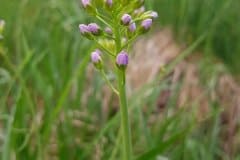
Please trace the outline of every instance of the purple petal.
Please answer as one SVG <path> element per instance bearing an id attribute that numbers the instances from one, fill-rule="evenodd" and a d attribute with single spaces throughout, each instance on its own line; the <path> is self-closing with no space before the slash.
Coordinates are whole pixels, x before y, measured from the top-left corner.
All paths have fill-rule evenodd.
<path id="1" fill-rule="evenodd" d="M 108 27 L 106 27 L 105 30 L 105 32 L 111 35 L 112 35 L 112 29 Z"/>
<path id="2" fill-rule="evenodd" d="M 81 34 L 84 34 L 89 33 L 88 26 L 84 24 L 80 24 L 79 27 Z"/>
<path id="3" fill-rule="evenodd" d="M 91 53 L 91 61 L 94 63 L 99 63 L 101 59 L 100 54 L 96 51 L 95 51 Z"/>
<path id="4" fill-rule="evenodd" d="M 127 66 L 128 64 L 128 56 L 127 52 L 123 51 L 119 53 L 116 58 L 116 63 L 120 66 Z"/>
<path id="5" fill-rule="evenodd" d="M 129 30 L 130 32 L 134 32 L 136 29 L 136 24 L 137 23 L 133 22 L 129 25 Z"/>
<path id="6" fill-rule="evenodd" d="M 104 2 L 108 5 L 106 6 L 112 7 L 113 3 L 113 1 L 111 0 L 106 0 L 106 2 Z"/>
<path id="7" fill-rule="evenodd" d="M 151 13 L 151 17 L 155 19 L 158 18 L 158 13 L 154 11 Z"/>
<path id="8" fill-rule="evenodd" d="M 146 30 L 150 29 L 150 28 L 152 25 L 152 19 L 146 19 L 142 21 L 141 26 Z"/>
<path id="9" fill-rule="evenodd" d="M 89 0 L 81 0 L 83 7 L 85 8 L 90 5 L 91 1 Z"/>
<path id="10" fill-rule="evenodd" d="M 98 34 L 100 30 L 100 27 L 95 23 L 92 23 L 88 24 L 88 30 L 93 34 Z"/>
<path id="11" fill-rule="evenodd" d="M 121 21 L 124 25 L 128 25 L 131 21 L 132 19 L 130 15 L 128 14 L 124 14 L 121 19 Z"/>

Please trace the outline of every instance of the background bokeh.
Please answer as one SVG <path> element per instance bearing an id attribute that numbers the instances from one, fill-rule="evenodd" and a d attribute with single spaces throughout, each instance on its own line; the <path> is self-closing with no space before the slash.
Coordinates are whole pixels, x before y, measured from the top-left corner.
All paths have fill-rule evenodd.
<path id="1" fill-rule="evenodd" d="M 118 133 L 119 129 L 119 118 L 117 99 L 109 93 L 101 76 L 94 71 L 89 61 L 89 54 L 93 49 L 89 41 L 83 38 L 79 33 L 78 24 L 91 22 L 92 18 L 82 11 L 79 0 L 0 0 L 0 19 L 5 20 L 5 26 L 2 34 L 4 38 L 0 40 L 0 159 L 5 160 L 13 159 L 22 160 L 52 160 L 56 159 L 67 160 L 92 160 L 119 159 L 121 139 Z M 135 158 L 139 160 L 219 160 L 240 160 L 240 133 L 239 128 L 240 102 L 240 87 L 239 83 L 240 67 L 240 0 L 147 0 L 146 8 L 155 10 L 159 13 L 159 17 L 156 21 L 153 31 L 143 38 L 147 41 L 155 40 L 153 37 L 166 30 L 172 33 L 172 43 L 176 44 L 182 53 L 169 63 L 150 82 L 139 85 L 138 89 L 132 91 L 129 97 L 129 103 Z M 184 76 L 176 81 L 171 79 L 179 63 L 186 67 L 182 72 L 194 65 L 198 72 L 198 76 Z M 201 89 L 196 92 L 189 91 L 197 82 Z M 132 78 L 138 76 L 132 72 L 128 76 Z M 158 43 L 165 42 L 163 37 Z M 151 54 L 151 49 L 144 54 Z M 144 66 L 136 61 L 136 65 Z M 185 97 L 191 97 L 187 102 Z M 109 77 L 114 78 L 110 72 Z"/>

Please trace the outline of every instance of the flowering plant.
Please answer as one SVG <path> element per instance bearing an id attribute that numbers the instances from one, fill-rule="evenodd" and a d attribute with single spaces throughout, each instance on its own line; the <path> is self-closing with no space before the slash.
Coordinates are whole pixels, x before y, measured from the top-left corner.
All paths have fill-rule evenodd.
<path id="1" fill-rule="evenodd" d="M 95 23 L 85 24 L 80 24 L 79 27 L 81 34 L 90 40 L 94 41 L 98 48 L 91 53 L 91 60 L 94 65 L 96 69 L 100 71 L 107 83 L 111 88 L 119 97 L 120 102 L 121 122 L 121 131 L 123 143 L 122 147 L 123 149 L 123 159 L 128 160 L 132 159 L 132 152 L 131 133 L 130 129 L 128 111 L 126 94 L 125 77 L 125 73 L 127 66 L 129 62 L 129 51 L 134 40 L 140 35 L 149 31 L 152 25 L 153 19 L 157 18 L 158 14 L 153 11 L 145 11 L 144 6 L 144 0 L 81 0 L 83 8 L 91 15 L 97 19 L 102 23 L 100 24 Z M 114 69 L 117 76 L 117 87 L 115 88 L 113 84 L 107 79 L 104 69 L 104 65 L 103 61 L 102 56 L 110 56 L 112 60 L 116 65 L 115 69 Z"/>

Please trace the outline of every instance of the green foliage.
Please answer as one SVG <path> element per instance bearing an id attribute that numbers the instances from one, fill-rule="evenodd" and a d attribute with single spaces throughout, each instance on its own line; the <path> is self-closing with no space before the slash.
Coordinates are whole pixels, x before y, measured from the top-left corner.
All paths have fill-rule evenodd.
<path id="1" fill-rule="evenodd" d="M 240 58 L 240 12 L 239 13 L 240 5 L 240 0 L 159 0 L 153 1 L 148 1 L 150 7 L 159 12 L 159 23 L 163 25 L 171 26 L 175 32 L 178 38 L 181 43 L 187 43 L 191 42 L 203 34 L 208 34 L 204 44 L 201 46 L 206 56 L 213 53 L 223 61 L 230 69 L 233 73 L 240 74 L 240 63 L 238 62 Z"/>

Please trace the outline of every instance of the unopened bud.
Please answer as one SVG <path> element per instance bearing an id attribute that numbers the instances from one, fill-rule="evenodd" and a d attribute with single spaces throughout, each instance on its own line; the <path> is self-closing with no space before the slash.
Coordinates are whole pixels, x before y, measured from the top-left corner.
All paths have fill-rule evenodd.
<path id="1" fill-rule="evenodd" d="M 145 10 L 145 8 L 146 7 L 142 6 L 141 7 L 135 10 L 134 13 L 136 15 L 142 14 Z"/>
<path id="2" fill-rule="evenodd" d="M 88 29 L 88 26 L 84 24 L 80 24 L 79 26 L 80 32 L 82 35 L 85 35 L 90 33 Z"/>
<path id="3" fill-rule="evenodd" d="M 105 0 L 105 3 L 108 8 L 111 8 L 113 4 L 113 1 L 111 0 Z"/>
<path id="4" fill-rule="evenodd" d="M 88 31 L 92 33 L 93 35 L 97 35 L 96 36 L 101 34 L 101 30 L 99 26 L 95 23 L 91 23 L 89 24 L 88 25 Z"/>
<path id="5" fill-rule="evenodd" d="M 131 16 L 128 14 L 124 14 L 121 19 L 121 24 L 125 25 L 129 25 L 132 20 Z"/>
<path id="6" fill-rule="evenodd" d="M 114 34 L 113 33 L 111 28 L 107 27 L 106 26 L 105 31 L 106 33 L 110 35 Z"/>
<path id="7" fill-rule="evenodd" d="M 86 8 L 91 6 L 91 0 L 81 0 L 83 7 Z"/>
<path id="8" fill-rule="evenodd" d="M 91 60 L 94 65 L 97 69 L 101 69 L 102 68 L 102 64 L 101 55 L 100 57 L 101 52 L 98 50 L 97 50 L 91 53 Z"/>
<path id="9" fill-rule="evenodd" d="M 151 28 L 152 24 L 152 19 L 148 18 L 150 19 L 146 19 L 142 21 L 141 26 L 144 30 L 145 31 L 147 31 Z"/>
<path id="10" fill-rule="evenodd" d="M 158 18 L 158 13 L 154 11 L 153 10 L 150 14 L 151 18 L 155 19 Z"/>
<path id="11" fill-rule="evenodd" d="M 125 69 L 127 67 L 129 59 L 128 56 L 127 52 L 123 51 L 119 53 L 116 58 L 116 62 L 117 66 L 121 69 Z"/>
<path id="12" fill-rule="evenodd" d="M 129 31 L 132 32 L 136 31 L 136 24 L 137 23 L 133 22 L 129 25 Z"/>
<path id="13" fill-rule="evenodd" d="M 95 15 L 96 14 L 96 10 L 92 5 L 91 0 L 81 0 L 83 7 L 89 14 L 91 14 Z"/>

